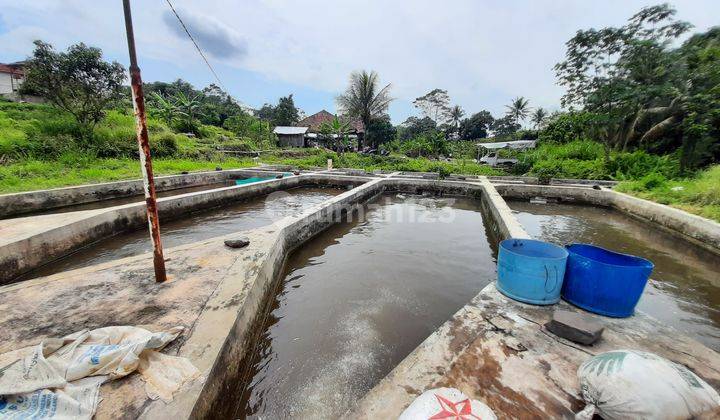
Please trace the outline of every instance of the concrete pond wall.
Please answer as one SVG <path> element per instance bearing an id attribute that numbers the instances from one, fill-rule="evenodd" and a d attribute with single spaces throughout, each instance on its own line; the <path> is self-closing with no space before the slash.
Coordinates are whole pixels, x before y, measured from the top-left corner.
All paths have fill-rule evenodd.
<path id="1" fill-rule="evenodd" d="M 720 223 L 668 206 L 635 197 L 606 188 L 592 188 L 573 186 L 555 186 L 504 184 L 495 184 L 498 193 L 505 198 L 528 200 L 535 197 L 552 198 L 564 203 L 588 204 L 598 206 L 613 208 L 633 217 L 649 223 L 655 228 L 659 228 L 712 252 L 720 255 Z"/>
<path id="2" fill-rule="evenodd" d="M 144 228 L 147 223 L 145 203 L 140 202 L 106 209 L 83 211 L 78 214 L 46 215 L 30 218 L 11 220 L 15 227 L 24 224 L 16 235 L 6 234 L 0 241 L 0 284 L 8 283 L 21 274 L 69 254 L 73 251 L 99 240 L 119 233 Z M 339 186 L 344 187 L 358 185 L 368 179 L 353 177 L 329 177 L 318 175 L 302 175 L 285 177 L 245 185 L 233 186 L 157 199 L 161 221 L 180 218 L 187 213 L 215 207 L 267 194 L 279 190 L 314 184 Z"/>
<path id="3" fill-rule="evenodd" d="M 0 195 L 0 218 L 93 202 L 124 197 L 140 196 L 144 195 L 143 182 L 140 178 L 135 180 L 120 181 L 18 193 Z M 230 180 L 254 177 L 272 177 L 282 174 L 283 172 L 272 170 L 244 169 L 232 170 L 206 172 L 195 172 L 186 174 L 167 176 L 159 176 L 154 178 L 157 192 L 222 183 Z"/>

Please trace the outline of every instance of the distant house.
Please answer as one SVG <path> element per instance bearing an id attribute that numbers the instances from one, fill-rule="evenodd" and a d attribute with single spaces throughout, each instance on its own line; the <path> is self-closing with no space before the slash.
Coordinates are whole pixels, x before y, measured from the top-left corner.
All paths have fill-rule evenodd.
<path id="1" fill-rule="evenodd" d="M 4 64 L 0 63 L 0 95 L 12 95 L 17 94 L 18 91 L 25 79 L 25 75 L 23 70 L 24 62 L 18 62 L 16 63 Z"/>
<path id="2" fill-rule="evenodd" d="M 273 131 L 278 137 L 280 147 L 305 147 L 305 137 L 308 127 L 281 126 L 277 126 Z"/>
<path id="3" fill-rule="evenodd" d="M 307 127 L 307 131 L 306 138 L 311 139 L 317 139 L 320 132 L 320 126 L 324 123 L 331 123 L 335 116 L 326 110 L 322 110 L 299 121 L 295 126 L 302 127 Z M 351 130 L 349 134 L 349 138 L 361 138 L 364 134 L 364 127 L 361 121 L 357 120 L 350 120 Z"/>

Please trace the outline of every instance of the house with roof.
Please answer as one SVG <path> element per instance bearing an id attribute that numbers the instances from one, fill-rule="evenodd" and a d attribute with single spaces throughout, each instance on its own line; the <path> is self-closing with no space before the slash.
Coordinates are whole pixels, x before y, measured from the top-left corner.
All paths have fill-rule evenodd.
<path id="1" fill-rule="evenodd" d="M 16 95 L 25 79 L 25 75 L 23 70 L 24 62 L 15 62 L 17 63 L 4 64 L 0 62 L 0 95 Z"/>
<path id="2" fill-rule="evenodd" d="M 279 147 L 305 147 L 305 136 L 308 130 L 308 127 L 284 126 L 276 126 L 273 132 L 278 138 Z"/>
<path id="3" fill-rule="evenodd" d="M 330 123 L 334 119 L 335 115 L 325 110 L 321 110 L 321 111 L 307 117 L 299 121 L 295 126 L 304 127 L 308 127 L 308 133 L 319 133 L 319 127 L 324 123 Z M 364 133 L 364 127 L 361 121 L 355 119 L 350 120 L 350 124 L 354 134 L 357 135 Z M 345 117 L 339 116 L 342 120 Z"/>

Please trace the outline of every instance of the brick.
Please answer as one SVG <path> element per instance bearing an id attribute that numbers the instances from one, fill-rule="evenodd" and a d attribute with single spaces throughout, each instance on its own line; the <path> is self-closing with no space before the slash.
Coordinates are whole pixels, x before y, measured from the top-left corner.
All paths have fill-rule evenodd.
<path id="1" fill-rule="evenodd" d="M 590 345 L 598 340 L 603 332 L 604 328 L 601 324 L 586 314 L 564 310 L 556 310 L 551 321 L 545 324 L 547 330 L 558 336 L 574 342 L 586 345 Z"/>

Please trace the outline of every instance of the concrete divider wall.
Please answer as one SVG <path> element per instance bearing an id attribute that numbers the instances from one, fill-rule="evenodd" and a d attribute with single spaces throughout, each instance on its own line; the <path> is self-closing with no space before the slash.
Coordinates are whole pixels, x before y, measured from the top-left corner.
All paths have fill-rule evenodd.
<path id="1" fill-rule="evenodd" d="M 143 228 L 147 223 L 145 203 L 135 203 L 106 209 L 87 211 L 87 217 L 49 228 L 43 232 L 16 240 L 0 247 L 0 284 L 6 284 L 19 275 L 64 256 L 82 247 L 104 238 L 123 232 Z M 161 220 L 173 220 L 194 211 L 215 207 L 266 194 L 278 190 L 313 184 L 340 186 L 356 185 L 365 181 L 365 178 L 351 177 L 327 177 L 312 175 L 299 175 L 238 186 L 233 186 L 158 199 L 158 207 Z"/>
<path id="2" fill-rule="evenodd" d="M 0 218 L 87 203 L 117 198 L 140 196 L 144 194 L 142 179 L 135 180 L 121 181 L 18 193 L 0 195 Z M 229 180 L 253 177 L 272 177 L 284 173 L 275 171 L 264 171 L 252 169 L 239 169 L 233 170 L 206 172 L 198 172 L 180 175 L 163 176 L 155 177 L 156 190 L 160 192 L 184 188 L 195 187 L 221 183 Z"/>

